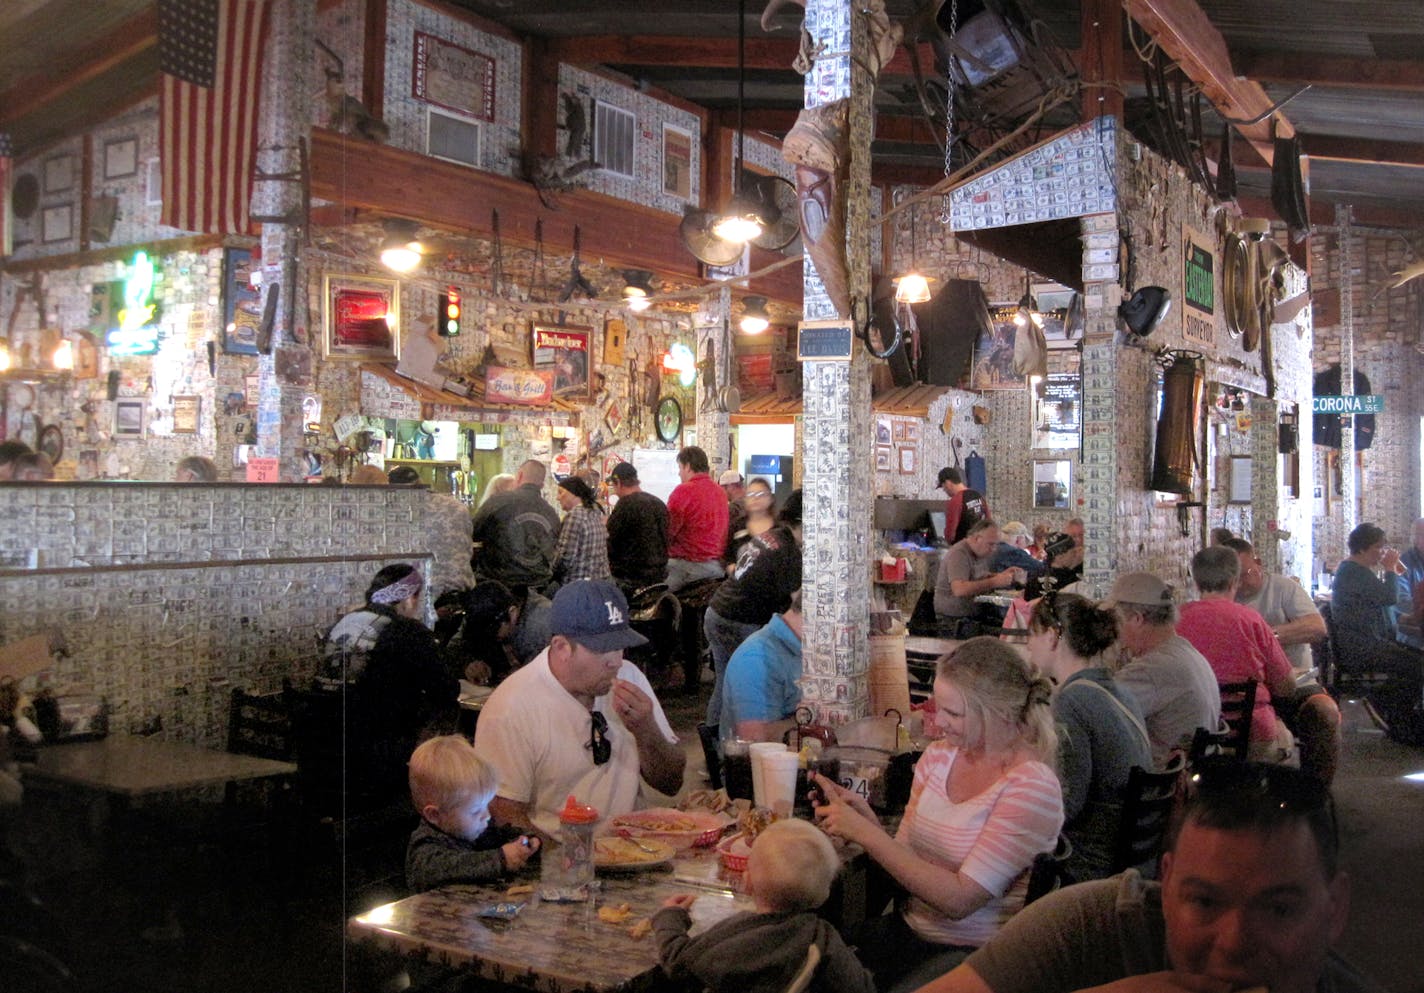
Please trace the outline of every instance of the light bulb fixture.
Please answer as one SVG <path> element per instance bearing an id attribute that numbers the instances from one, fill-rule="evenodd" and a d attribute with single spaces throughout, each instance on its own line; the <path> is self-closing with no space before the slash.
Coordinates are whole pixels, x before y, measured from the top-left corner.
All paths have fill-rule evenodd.
<path id="1" fill-rule="evenodd" d="M 53 368 L 58 371 L 72 371 L 74 367 L 74 353 L 73 342 L 67 339 L 63 339 L 58 343 L 51 357 Z"/>
<path id="2" fill-rule="evenodd" d="M 896 288 L 895 298 L 897 303 L 909 304 L 926 302 L 932 298 L 927 278 L 913 269 L 912 271 L 901 276 L 895 280 Z"/>
<path id="3" fill-rule="evenodd" d="M 623 275 L 625 282 L 625 286 L 622 291 L 622 295 L 629 309 L 635 312 L 641 312 L 647 310 L 651 305 L 648 298 L 652 291 L 651 285 L 652 273 L 646 270 L 624 270 Z"/>
<path id="4" fill-rule="evenodd" d="M 755 295 L 747 295 L 743 301 L 743 313 L 739 325 L 741 332 L 750 335 L 756 335 L 765 332 L 770 324 L 770 317 L 767 307 L 767 297 Z"/>
<path id="5" fill-rule="evenodd" d="M 398 273 L 407 273 L 416 269 L 421 263 L 424 248 L 416 238 L 418 225 L 414 222 L 400 219 L 387 219 L 383 225 L 385 233 L 382 242 L 380 257 L 381 264 Z"/>
<path id="6" fill-rule="evenodd" d="M 761 216 L 759 202 L 739 191 L 733 195 L 722 215 L 712 225 L 712 233 L 721 240 L 741 244 L 751 241 L 760 235 L 764 228 L 764 222 Z"/>
<path id="7" fill-rule="evenodd" d="M 8 340 L 0 341 L 0 372 L 7 372 L 11 367 L 11 355 Z"/>
<path id="8" fill-rule="evenodd" d="M 719 239 L 741 245 L 760 236 L 765 226 L 765 221 L 761 214 L 760 201 L 746 194 L 742 188 L 742 172 L 745 159 L 745 129 L 744 124 L 745 84 L 746 0 L 738 0 L 738 86 L 737 109 L 737 149 L 733 175 L 733 194 L 722 214 L 712 225 L 712 233 Z"/>
<path id="9" fill-rule="evenodd" d="M 1044 315 L 1039 311 L 1036 299 L 1032 296 L 1031 292 L 1026 290 L 1025 294 L 1020 299 L 1017 310 L 1013 319 L 1016 326 L 1025 327 L 1031 322 L 1040 329 L 1044 326 Z"/>
<path id="10" fill-rule="evenodd" d="M 893 281 L 896 287 L 895 299 L 898 304 L 922 303 L 931 300 L 931 295 L 927 278 L 917 271 L 917 247 L 916 243 L 917 213 L 916 204 L 912 201 L 910 207 L 910 224 L 911 250 L 910 271 Z"/>

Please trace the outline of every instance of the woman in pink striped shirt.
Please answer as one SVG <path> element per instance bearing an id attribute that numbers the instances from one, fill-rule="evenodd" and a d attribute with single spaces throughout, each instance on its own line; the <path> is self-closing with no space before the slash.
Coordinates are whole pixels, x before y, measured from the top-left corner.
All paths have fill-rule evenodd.
<path id="1" fill-rule="evenodd" d="M 818 775 L 813 779 L 827 799 L 815 814 L 828 833 L 859 844 L 904 890 L 895 914 L 872 920 L 856 942 L 863 962 L 874 971 L 879 989 L 888 993 L 912 990 L 948 970 L 991 937 L 1023 904 L 1029 869 L 1036 854 L 1053 850 L 1064 819 L 1061 788 L 1054 770 L 1057 742 L 1051 707 L 1052 683 L 1012 648 L 991 637 L 970 639 L 939 662 L 934 688 L 936 724 L 945 737 L 928 747 L 916 766 L 910 801 L 895 837 L 886 833 L 863 798 Z"/>

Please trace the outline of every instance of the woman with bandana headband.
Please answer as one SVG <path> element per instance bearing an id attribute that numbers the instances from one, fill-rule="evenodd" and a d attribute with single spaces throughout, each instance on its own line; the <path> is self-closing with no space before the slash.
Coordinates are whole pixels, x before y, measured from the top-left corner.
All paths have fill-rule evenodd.
<path id="1" fill-rule="evenodd" d="M 445 670 L 433 633 L 420 621 L 424 611 L 424 580 L 417 568 L 404 563 L 384 567 L 376 574 L 366 592 L 366 605 L 340 619 L 327 637 L 323 670 L 317 687 L 346 693 L 348 771 L 356 767 L 360 787 L 382 795 L 404 791 L 406 762 L 418 741 L 454 729 L 458 712 L 459 681 Z"/>

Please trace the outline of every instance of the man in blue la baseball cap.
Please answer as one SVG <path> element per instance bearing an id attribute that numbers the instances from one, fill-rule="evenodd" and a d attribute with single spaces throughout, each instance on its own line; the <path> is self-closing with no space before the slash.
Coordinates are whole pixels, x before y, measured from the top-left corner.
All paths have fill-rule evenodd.
<path id="1" fill-rule="evenodd" d="M 553 601 L 550 630 L 553 635 L 565 637 L 595 652 L 611 652 L 647 644 L 647 639 L 629 626 L 626 598 L 614 583 L 604 580 L 587 580 L 568 584 L 560 588 Z"/>
<path id="2" fill-rule="evenodd" d="M 496 822 L 551 838 L 557 830 L 559 810 L 570 795 L 598 810 L 601 820 L 636 809 L 643 780 L 662 793 L 675 794 L 682 785 L 685 756 L 652 689 L 642 671 L 621 657 L 624 649 L 644 644 L 647 640 L 629 626 L 627 601 L 614 582 L 585 579 L 562 586 L 552 602 L 550 646 L 499 685 L 481 710 L 476 728 L 475 751 L 499 771 L 500 782 L 490 808 Z"/>

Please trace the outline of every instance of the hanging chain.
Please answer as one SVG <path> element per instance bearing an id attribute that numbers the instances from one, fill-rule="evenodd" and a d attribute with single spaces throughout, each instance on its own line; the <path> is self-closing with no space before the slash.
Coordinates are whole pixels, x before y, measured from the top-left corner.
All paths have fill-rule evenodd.
<path id="1" fill-rule="evenodd" d="M 946 178 L 952 174 L 952 151 L 954 143 L 955 113 L 955 98 L 956 88 L 953 71 L 946 71 L 946 135 L 944 147 L 944 162 L 943 171 Z M 951 222 L 951 192 L 947 188 L 941 197 L 940 222 L 947 225 Z M 957 34 L 958 14 L 958 0 L 951 0 L 949 36 L 953 40 Z"/>

